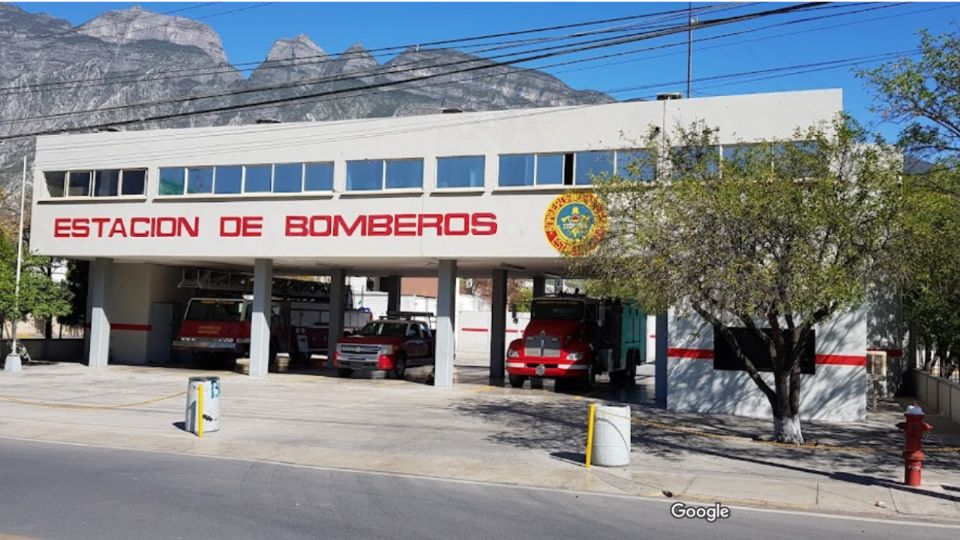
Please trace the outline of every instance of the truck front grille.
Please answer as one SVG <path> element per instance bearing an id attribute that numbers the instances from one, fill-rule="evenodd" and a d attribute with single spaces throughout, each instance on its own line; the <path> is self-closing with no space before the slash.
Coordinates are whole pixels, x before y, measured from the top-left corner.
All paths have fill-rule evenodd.
<path id="1" fill-rule="evenodd" d="M 340 349 L 341 353 L 349 354 L 370 355 L 377 355 L 380 349 L 379 345 L 344 344 L 341 344 Z"/>
<path id="2" fill-rule="evenodd" d="M 528 357 L 557 357 L 561 356 L 560 338 L 556 336 L 542 335 L 535 335 L 526 337 L 524 354 Z"/>

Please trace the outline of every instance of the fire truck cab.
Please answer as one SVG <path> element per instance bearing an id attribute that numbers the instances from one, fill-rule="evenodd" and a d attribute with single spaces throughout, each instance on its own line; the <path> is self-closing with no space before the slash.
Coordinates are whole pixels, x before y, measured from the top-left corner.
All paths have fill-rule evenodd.
<path id="1" fill-rule="evenodd" d="M 559 381 L 575 380 L 592 387 L 598 374 L 609 373 L 612 382 L 631 382 L 636 378 L 636 366 L 645 362 L 646 315 L 634 305 L 616 300 L 593 298 L 578 294 L 572 295 L 563 294 L 534 298 L 531 304 L 531 319 L 521 338 L 510 343 L 507 354 L 506 368 L 511 386 L 518 388 L 530 377 L 554 378 Z"/>

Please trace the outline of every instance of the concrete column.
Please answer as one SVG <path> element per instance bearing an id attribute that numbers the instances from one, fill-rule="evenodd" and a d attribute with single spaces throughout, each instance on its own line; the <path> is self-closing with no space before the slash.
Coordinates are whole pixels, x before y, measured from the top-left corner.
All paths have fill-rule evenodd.
<path id="1" fill-rule="evenodd" d="M 90 306 L 89 350 L 88 361 L 88 367 L 104 367 L 108 366 L 110 338 L 110 324 L 107 307 L 113 263 L 112 259 L 97 258 L 90 265 L 88 288 L 88 302 Z"/>
<path id="2" fill-rule="evenodd" d="M 331 366 L 333 352 L 335 351 L 336 343 L 343 335 L 344 323 L 345 297 L 345 285 L 346 273 L 344 269 L 334 269 L 331 274 L 329 319 L 328 336 L 328 356 Z"/>
<path id="3" fill-rule="evenodd" d="M 533 288 L 532 293 L 533 299 L 545 295 L 545 284 L 546 278 L 542 276 L 535 276 L 533 279 Z"/>
<path id="4" fill-rule="evenodd" d="M 436 388 L 451 388 L 453 383 L 455 344 L 456 283 L 457 265 L 456 260 L 440 260 L 438 274 L 438 287 L 436 333 L 435 367 L 434 382 Z"/>
<path id="5" fill-rule="evenodd" d="M 489 383 L 493 386 L 500 386 L 504 383 L 505 363 L 505 343 L 507 296 L 507 270 L 495 269 L 493 273 L 492 282 L 492 306 L 490 334 L 490 364 Z"/>
<path id="6" fill-rule="evenodd" d="M 273 262 L 269 259 L 255 259 L 251 328 L 250 356 L 249 376 L 256 376 L 267 375 L 269 367 L 271 333 L 270 329 L 272 298 Z"/>
<path id="7" fill-rule="evenodd" d="M 388 295 L 387 300 L 387 312 L 396 312 L 401 310 L 401 276 L 396 275 L 392 275 L 386 278 L 387 282 L 387 291 Z"/>
<path id="8" fill-rule="evenodd" d="M 656 332 L 655 379 L 655 401 L 658 406 L 662 407 L 666 407 L 668 398 L 667 373 L 667 362 L 669 341 L 668 330 L 668 314 L 664 313 L 656 315 Z"/>

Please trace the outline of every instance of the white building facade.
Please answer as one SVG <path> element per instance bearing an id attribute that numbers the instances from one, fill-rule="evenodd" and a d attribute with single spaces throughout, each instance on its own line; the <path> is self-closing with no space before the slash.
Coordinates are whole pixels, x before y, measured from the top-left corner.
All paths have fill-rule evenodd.
<path id="1" fill-rule="evenodd" d="M 666 130 L 700 121 L 719 129 L 720 144 L 731 145 L 765 139 L 789 139 L 797 128 L 831 120 L 843 109 L 840 90 L 816 91 L 333 122 L 280 124 L 49 136 L 37 138 L 30 248 L 38 254 L 92 260 L 90 366 L 106 365 L 111 354 L 146 358 L 164 336 L 150 338 L 158 305 L 185 301 L 171 281 L 181 266 L 253 270 L 255 276 L 250 375 L 265 374 L 269 327 L 263 310 L 274 273 L 331 276 L 333 290 L 344 286 L 347 276 L 438 276 L 436 385 L 452 385 L 457 277 L 494 278 L 493 310 L 505 310 L 506 276 L 543 278 L 563 275 L 567 264 L 546 233 L 546 210 L 562 194 L 590 192 L 592 175 L 618 173 L 638 149 L 652 126 Z M 685 324 L 670 320 L 670 336 L 658 335 L 665 355 L 657 355 L 669 381 L 665 403 L 671 408 L 762 415 L 762 405 L 748 406 L 760 394 L 745 377 L 712 374 L 708 359 L 688 360 L 678 349 L 710 349 L 710 343 L 677 333 Z M 832 364 L 819 371 L 808 391 L 810 402 L 852 410 L 850 403 L 834 395 L 836 386 L 848 385 L 864 367 L 851 365 L 841 374 Z M 845 330 L 818 342 L 818 353 L 864 356 L 866 336 Z M 491 339 L 491 381 L 503 380 L 503 342 Z M 330 339 L 339 336 L 342 321 L 335 301 L 331 307 Z M 730 394 L 755 396 L 731 406 Z M 859 401 L 847 420 L 862 415 Z M 491 336 L 507 334 L 507 328 L 491 329 Z"/>

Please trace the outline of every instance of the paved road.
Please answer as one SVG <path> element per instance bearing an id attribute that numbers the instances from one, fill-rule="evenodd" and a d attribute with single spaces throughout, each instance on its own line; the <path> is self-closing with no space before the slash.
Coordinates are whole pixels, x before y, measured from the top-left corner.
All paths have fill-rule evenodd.
<path id="1" fill-rule="evenodd" d="M 455 539 L 574 538 L 614 539 L 655 538 L 769 539 L 774 538 L 944 538 L 957 535 L 960 529 L 924 528 L 865 520 L 836 519 L 792 513 L 766 512 L 733 508 L 731 518 L 711 524 L 701 520 L 678 520 L 670 517 L 668 501 L 646 500 L 352 472 L 309 469 L 256 462 L 17 441 L 0 438 L 0 540 L 14 536 L 43 539 L 268 539 L 273 540 L 313 538 Z"/>

